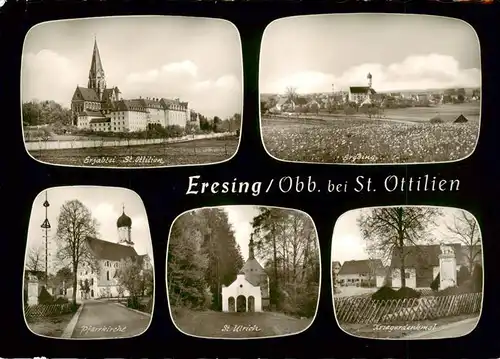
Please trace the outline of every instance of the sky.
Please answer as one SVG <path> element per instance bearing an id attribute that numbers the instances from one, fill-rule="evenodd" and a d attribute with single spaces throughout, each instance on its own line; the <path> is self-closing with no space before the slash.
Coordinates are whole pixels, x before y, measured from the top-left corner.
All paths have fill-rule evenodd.
<path id="1" fill-rule="evenodd" d="M 71 99 L 77 85 L 87 87 L 88 78 L 95 37 L 98 45 L 108 87 L 116 86 L 121 90 L 123 98 L 153 97 L 178 98 L 189 103 L 191 108 L 208 117 L 218 116 L 224 118 L 242 112 L 242 60 L 241 43 L 238 31 L 231 23 L 222 20 L 171 16 L 132 16 L 128 17 L 111 17 L 56 21 L 43 23 L 31 28 L 25 39 L 22 61 L 22 101 L 39 100 L 53 100 L 69 108 Z"/>
<path id="2" fill-rule="evenodd" d="M 102 187 L 70 186 L 66 187 L 56 187 L 47 189 L 47 197 L 49 204 L 47 217 L 52 227 L 49 231 L 49 262 L 55 258 L 57 247 L 57 242 L 55 237 L 57 230 L 57 218 L 64 203 L 69 200 L 78 199 L 89 209 L 93 216 L 99 223 L 99 239 L 114 242 L 118 242 L 118 234 L 116 222 L 125 206 L 125 212 L 132 220 L 131 238 L 138 254 L 148 254 L 152 260 L 153 254 L 149 226 L 144 205 L 138 195 L 134 192 L 125 188 Z M 45 208 L 43 204 L 45 200 L 45 191 L 37 196 L 33 204 L 28 231 L 28 239 L 27 244 L 28 248 L 44 248 L 43 236 L 45 230 L 40 227 L 45 219 Z M 49 271 L 57 271 L 57 263 L 49 263 Z"/>
<path id="3" fill-rule="evenodd" d="M 366 241 L 363 240 L 358 226 L 357 221 L 362 209 L 355 209 L 347 212 L 340 216 L 335 225 L 332 240 L 332 246 L 331 255 L 332 261 L 339 261 L 342 263 L 349 260 L 361 260 L 370 258 L 366 252 Z M 452 208 L 441 208 L 443 211 L 443 216 L 438 219 L 436 228 L 431 232 L 436 239 L 436 244 L 443 243 L 459 243 L 461 241 L 453 240 L 452 236 L 448 230 L 446 225 L 453 225 L 453 216 L 458 214 L 459 210 Z"/>
<path id="4" fill-rule="evenodd" d="M 251 224 L 253 218 L 259 214 L 259 206 L 239 205 L 234 206 L 227 206 L 223 207 L 226 212 L 228 216 L 228 220 L 231 225 L 234 232 L 235 238 L 241 249 L 242 255 L 244 260 L 247 260 L 248 256 L 248 248 L 250 236 L 253 231 Z"/>
<path id="5" fill-rule="evenodd" d="M 445 17 L 402 14 L 331 14 L 296 17 L 277 20 L 268 26 L 263 35 L 260 60 L 260 93 L 284 93 L 287 87 L 295 87 L 298 93 L 331 92 L 340 90 L 347 91 L 350 86 L 367 86 L 367 74 L 372 73 L 373 88 L 377 91 L 416 90 L 437 89 L 461 87 L 480 87 L 481 77 L 480 48 L 478 38 L 472 27 L 460 20 Z"/>

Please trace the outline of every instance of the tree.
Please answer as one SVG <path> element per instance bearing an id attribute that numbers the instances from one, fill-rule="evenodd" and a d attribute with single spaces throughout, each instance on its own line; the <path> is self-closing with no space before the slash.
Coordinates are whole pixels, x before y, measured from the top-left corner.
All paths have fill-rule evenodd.
<path id="1" fill-rule="evenodd" d="M 28 251 L 26 261 L 26 269 L 27 269 L 31 271 L 36 272 L 45 270 L 45 257 L 44 250 L 41 245 L 36 247 L 32 247 L 28 249 Z"/>
<path id="2" fill-rule="evenodd" d="M 144 285 L 143 276 L 143 268 L 142 263 L 137 257 L 135 258 L 129 257 L 121 261 L 118 273 L 117 278 L 118 285 L 122 287 L 129 292 L 129 296 L 132 298 L 137 298 L 141 296 L 143 292 Z"/>
<path id="3" fill-rule="evenodd" d="M 436 224 L 435 221 L 442 213 L 440 210 L 428 207 L 391 207 L 387 208 L 376 208 L 367 210 L 365 214 L 362 212 L 357 221 L 363 238 L 368 244 L 369 251 L 376 253 L 379 258 L 384 257 L 390 260 L 394 254 L 400 258 L 400 265 L 401 287 L 406 287 L 405 262 L 405 258 L 408 254 L 408 251 L 404 249 L 409 246 L 417 246 L 431 239 L 429 229 Z"/>
<path id="4" fill-rule="evenodd" d="M 472 271 L 477 260 L 481 255 L 481 235 L 479 226 L 475 218 L 469 213 L 463 210 L 457 210 L 453 217 L 452 223 L 446 225 L 447 229 L 450 233 L 453 239 L 457 239 L 467 248 L 466 253 L 466 258 L 468 265 L 469 271 Z"/>
<path id="5" fill-rule="evenodd" d="M 73 279 L 73 274 L 70 268 L 68 267 L 64 267 L 60 269 L 59 269 L 56 274 L 53 278 L 52 280 L 52 284 L 56 287 L 58 287 L 65 290 L 72 281 Z"/>
<path id="6" fill-rule="evenodd" d="M 230 285 L 236 278 L 239 271 L 243 265 L 243 260 L 240 249 L 235 240 L 234 233 L 229 222 L 227 213 L 222 209 L 217 208 L 213 209 L 203 209 L 197 212 L 200 217 L 203 230 L 203 237 L 202 252 L 207 254 L 208 260 L 208 267 L 206 272 L 205 279 L 212 295 L 212 308 L 219 311 L 222 307 L 222 285 Z"/>
<path id="7" fill-rule="evenodd" d="M 205 308 L 205 293 L 208 285 L 205 279 L 205 274 L 208 268 L 208 255 L 202 252 L 201 248 L 203 240 L 201 221 L 199 214 L 193 211 L 185 214 L 177 219 L 173 224 L 169 240 L 169 245 L 167 263 L 167 275 L 169 302 L 172 307 Z"/>
<path id="8" fill-rule="evenodd" d="M 285 95 L 286 96 L 288 100 L 293 101 L 295 102 L 298 97 L 297 90 L 295 87 L 290 86 L 286 88 Z"/>
<path id="9" fill-rule="evenodd" d="M 83 203 L 76 199 L 65 202 L 61 207 L 59 215 L 57 219 L 57 227 L 56 238 L 59 246 L 57 254 L 57 258 L 63 263 L 67 263 L 72 270 L 73 276 L 73 303 L 76 304 L 77 282 L 77 273 L 80 265 L 85 264 L 89 265 L 97 273 L 99 269 L 95 260 L 88 249 L 86 242 L 87 237 L 97 237 L 98 231 L 98 223 L 92 216 L 91 212 Z"/>
<path id="10" fill-rule="evenodd" d="M 255 254 L 264 264 L 269 277 L 271 303 L 278 309 L 288 313 L 308 317 L 313 316 L 316 310 L 319 287 L 320 265 L 318 243 L 315 228 L 308 215 L 296 211 L 274 208 L 259 208 L 259 214 L 253 218 Z"/>

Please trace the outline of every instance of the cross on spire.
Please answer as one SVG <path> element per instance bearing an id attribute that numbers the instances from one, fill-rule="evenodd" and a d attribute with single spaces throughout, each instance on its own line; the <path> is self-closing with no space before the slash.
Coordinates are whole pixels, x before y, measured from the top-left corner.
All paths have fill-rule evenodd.
<path id="1" fill-rule="evenodd" d="M 124 203 L 122 203 L 122 211 L 124 214 L 124 207 L 125 209 Z"/>

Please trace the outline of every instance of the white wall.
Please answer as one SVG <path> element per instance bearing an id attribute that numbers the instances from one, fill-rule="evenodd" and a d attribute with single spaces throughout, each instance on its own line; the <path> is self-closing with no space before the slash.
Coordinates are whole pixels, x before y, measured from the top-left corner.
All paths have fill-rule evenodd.
<path id="1" fill-rule="evenodd" d="M 406 287 L 412 288 L 416 288 L 416 273 L 415 268 L 405 268 L 406 282 Z M 401 280 L 400 269 L 392 269 L 392 287 L 399 288 L 401 287 Z"/>
<path id="2" fill-rule="evenodd" d="M 167 126 L 177 125 L 181 127 L 185 127 L 187 123 L 188 117 L 187 113 L 188 114 L 189 113 L 184 110 L 167 110 Z"/>
<path id="3" fill-rule="evenodd" d="M 25 142 L 26 149 L 29 151 L 44 150 L 71 149 L 82 148 L 105 147 L 128 146 L 154 144 L 186 142 L 195 140 L 215 138 L 227 136 L 230 133 L 212 133 L 206 134 L 195 135 L 189 134 L 185 136 L 177 138 L 161 139 L 162 138 L 152 139 L 138 139 L 124 140 L 109 138 L 102 140 L 79 140 L 69 141 L 71 140 L 63 141 L 37 141 Z"/>
<path id="4" fill-rule="evenodd" d="M 376 278 L 376 286 L 379 287 L 383 287 L 385 280 L 385 276 L 381 276 L 377 275 Z"/>
<path id="5" fill-rule="evenodd" d="M 246 280 L 244 274 L 239 274 L 234 282 L 230 286 L 222 288 L 222 297 L 223 301 L 222 312 L 229 312 L 229 298 L 233 296 L 235 303 L 235 310 L 237 310 L 237 300 L 238 296 L 243 295 L 246 299 L 247 309 L 248 311 L 248 297 L 253 296 L 255 305 L 254 308 L 255 312 L 262 312 L 262 303 L 261 290 L 259 286 L 254 286 Z"/>
<path id="6" fill-rule="evenodd" d="M 125 114 L 125 118 L 127 127 L 130 132 L 133 132 L 146 130 L 147 126 L 147 114 L 146 112 L 134 111 L 126 111 Z"/>
<path id="7" fill-rule="evenodd" d="M 370 278 L 368 274 L 338 274 L 338 281 L 342 283 L 343 286 L 352 286 L 361 285 L 362 282 L 366 282 L 370 280 Z"/>

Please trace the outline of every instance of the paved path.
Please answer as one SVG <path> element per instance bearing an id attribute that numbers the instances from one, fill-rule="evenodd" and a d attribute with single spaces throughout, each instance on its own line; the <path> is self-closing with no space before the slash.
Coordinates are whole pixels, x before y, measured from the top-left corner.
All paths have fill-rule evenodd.
<path id="1" fill-rule="evenodd" d="M 87 301 L 84 306 L 73 333 L 72 338 L 101 338 L 132 337 L 143 333 L 149 325 L 150 321 L 150 317 L 135 312 L 117 304 L 101 301 Z"/>
<path id="2" fill-rule="evenodd" d="M 443 326 L 435 330 L 427 332 L 423 332 L 408 336 L 405 338 L 416 339 L 439 339 L 459 337 L 469 334 L 476 326 L 479 318 L 471 318 L 458 322 Z"/>

